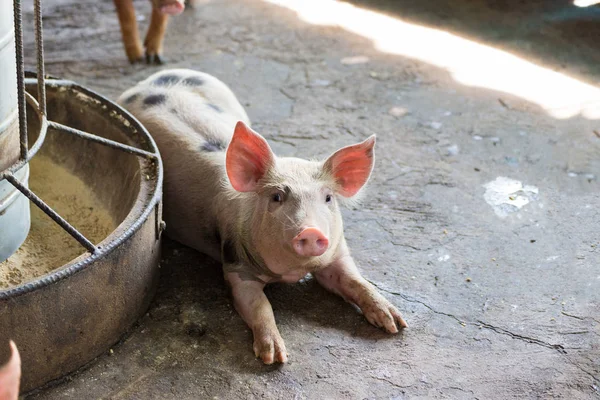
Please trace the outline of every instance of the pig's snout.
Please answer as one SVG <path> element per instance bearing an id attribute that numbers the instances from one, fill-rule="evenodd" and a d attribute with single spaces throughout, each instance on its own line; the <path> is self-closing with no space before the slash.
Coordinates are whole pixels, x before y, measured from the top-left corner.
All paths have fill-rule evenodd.
<path id="1" fill-rule="evenodd" d="M 174 1 L 164 1 L 160 2 L 159 9 L 161 13 L 169 15 L 177 15 L 184 11 L 185 5 L 183 1 L 176 0 Z"/>
<path id="2" fill-rule="evenodd" d="M 325 235 L 317 228 L 313 227 L 309 227 L 302 230 L 297 236 L 292 239 L 292 247 L 298 255 L 306 257 L 313 257 L 320 256 L 325 253 L 329 245 L 329 241 Z"/>

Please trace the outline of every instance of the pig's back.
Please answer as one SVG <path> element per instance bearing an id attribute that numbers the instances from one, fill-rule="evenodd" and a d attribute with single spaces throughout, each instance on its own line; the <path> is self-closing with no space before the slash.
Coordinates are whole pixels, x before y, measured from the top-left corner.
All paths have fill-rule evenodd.
<path id="1" fill-rule="evenodd" d="M 243 108 L 231 90 L 222 82 L 209 74 L 186 69 L 173 69 L 159 72 L 140 82 L 132 88 L 126 91 L 119 97 L 118 102 L 131 112 L 144 123 L 153 136 L 184 136 L 189 140 L 196 143 L 201 139 L 225 148 L 231 139 L 236 122 L 243 121 L 249 125 L 249 119 Z M 151 128 L 168 128 L 169 129 L 156 129 L 152 132 Z"/>
<path id="2" fill-rule="evenodd" d="M 226 85 L 211 75 L 191 70 L 175 69 L 156 73 L 119 96 L 118 102 L 134 115 L 145 126 L 156 141 L 165 167 L 164 198 L 164 218 L 167 224 L 167 232 L 172 238 L 214 257 L 219 258 L 218 225 L 215 216 L 225 174 L 224 167 L 225 151 L 238 121 L 249 123 L 247 115 L 235 96 Z"/>

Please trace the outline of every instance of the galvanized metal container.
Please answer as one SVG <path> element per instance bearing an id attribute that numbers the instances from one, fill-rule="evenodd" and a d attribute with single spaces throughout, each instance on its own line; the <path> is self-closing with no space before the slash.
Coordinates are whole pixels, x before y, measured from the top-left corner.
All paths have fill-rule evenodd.
<path id="1" fill-rule="evenodd" d="M 0 1 L 0 172 L 17 162 L 20 153 L 18 125 L 15 45 L 13 23 L 13 1 Z M 0 263 L 16 251 L 26 238 L 30 227 L 30 212 L 28 200 L 7 181 L 0 181 Z M 25 186 L 27 185 L 28 171 L 27 165 L 15 175 Z"/>
<path id="2" fill-rule="evenodd" d="M 30 207 L 28 199 L 16 189 L 8 181 L 4 180 L 0 182 L 0 262 L 2 262 L 16 251 L 26 238 L 30 228 Z M 26 165 L 15 173 L 15 177 L 26 186 L 29 178 L 29 167 Z"/>

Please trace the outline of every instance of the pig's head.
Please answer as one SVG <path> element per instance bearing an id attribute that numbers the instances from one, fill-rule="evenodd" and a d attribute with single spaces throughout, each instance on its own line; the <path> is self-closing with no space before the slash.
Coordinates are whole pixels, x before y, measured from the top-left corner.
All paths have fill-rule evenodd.
<path id="1" fill-rule="evenodd" d="M 184 0 L 152 0 L 153 9 L 154 8 L 160 11 L 161 13 L 169 15 L 177 15 L 181 13 L 185 8 L 185 4 Z"/>
<path id="2" fill-rule="evenodd" d="M 21 362 L 19 354 L 15 344 L 11 340 L 10 345 L 12 354 L 10 359 L 6 365 L 0 367 L 0 400 L 17 400 L 19 392 L 21 369 Z"/>
<path id="3" fill-rule="evenodd" d="M 288 262 L 292 257 L 303 263 L 324 255 L 337 247 L 342 237 L 342 221 L 337 202 L 354 197 L 369 179 L 373 167 L 375 136 L 370 137 L 364 142 L 340 149 L 323 162 L 309 161 L 296 158 L 276 158 L 265 139 L 241 122 L 238 123 L 226 154 L 226 171 L 231 184 L 237 192 L 251 192 L 256 205 L 252 211 L 250 233 L 253 244 L 268 264 Z"/>

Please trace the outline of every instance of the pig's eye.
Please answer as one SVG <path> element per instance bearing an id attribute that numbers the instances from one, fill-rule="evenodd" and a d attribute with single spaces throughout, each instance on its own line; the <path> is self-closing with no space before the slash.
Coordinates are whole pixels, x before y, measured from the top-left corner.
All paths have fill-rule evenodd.
<path id="1" fill-rule="evenodd" d="M 282 197 L 280 193 L 276 193 L 272 195 L 271 200 L 274 202 L 282 202 Z"/>
<path id="2" fill-rule="evenodd" d="M 332 195 L 327 194 L 325 199 L 326 201 L 326 203 L 330 203 L 332 200 Z"/>

